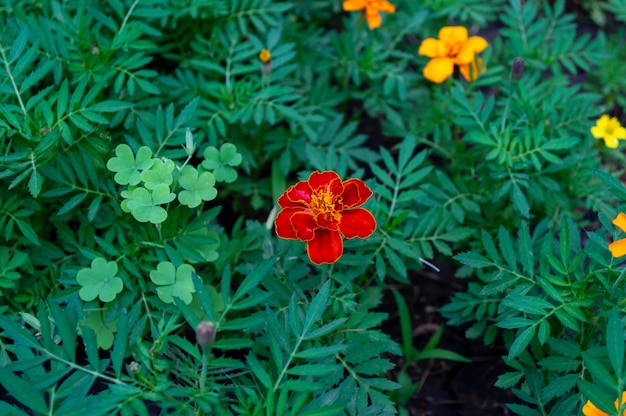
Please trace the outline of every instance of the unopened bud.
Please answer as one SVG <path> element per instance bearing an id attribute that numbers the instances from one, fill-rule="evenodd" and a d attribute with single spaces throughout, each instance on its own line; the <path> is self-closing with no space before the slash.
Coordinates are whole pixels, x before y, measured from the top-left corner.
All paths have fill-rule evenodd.
<path id="1" fill-rule="evenodd" d="M 511 81 L 515 82 L 519 81 L 522 77 L 524 73 L 524 61 L 521 57 L 516 57 L 514 60 L 512 65 L 510 77 Z"/>
<path id="2" fill-rule="evenodd" d="M 213 344 L 216 336 L 215 325 L 214 323 L 207 321 L 201 321 L 196 328 L 196 338 L 198 343 L 201 347 L 205 348 Z"/>
<path id="3" fill-rule="evenodd" d="M 195 144 L 193 140 L 193 136 L 191 131 L 188 127 L 186 130 L 186 143 L 184 147 L 186 152 L 188 156 L 192 156 L 195 151 Z"/>
<path id="4" fill-rule="evenodd" d="M 131 374 L 135 374 L 139 373 L 140 369 L 140 364 L 137 362 L 133 361 L 129 364 L 128 369 Z"/>

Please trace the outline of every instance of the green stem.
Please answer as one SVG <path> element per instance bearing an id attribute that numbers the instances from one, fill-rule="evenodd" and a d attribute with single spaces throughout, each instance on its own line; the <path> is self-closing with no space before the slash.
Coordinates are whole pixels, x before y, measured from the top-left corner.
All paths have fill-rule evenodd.
<path id="1" fill-rule="evenodd" d="M 202 367 L 199 381 L 200 387 L 200 393 L 203 395 L 205 391 L 206 380 L 207 374 L 208 362 L 210 347 L 207 347 L 202 349 Z"/>
<path id="2" fill-rule="evenodd" d="M 9 67 L 9 63 L 5 54 L 4 48 L 0 43 L 0 53 L 4 62 L 6 71 L 11 81 L 14 90 L 20 105 L 22 111 L 25 117 L 27 114 L 27 112 L 16 84 L 13 76 Z"/>

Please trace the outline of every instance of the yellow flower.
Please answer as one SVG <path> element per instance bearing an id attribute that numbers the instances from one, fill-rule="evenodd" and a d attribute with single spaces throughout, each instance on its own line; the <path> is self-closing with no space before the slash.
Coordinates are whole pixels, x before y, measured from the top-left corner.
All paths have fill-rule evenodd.
<path id="1" fill-rule="evenodd" d="M 468 81 L 473 81 L 477 78 L 479 74 L 484 73 L 487 69 L 482 65 L 483 61 L 479 56 L 476 60 L 468 64 L 463 64 L 459 65 L 460 72 L 464 77 Z"/>
<path id="2" fill-rule="evenodd" d="M 370 30 L 380 27 L 382 22 L 382 18 L 379 12 L 391 13 L 391 14 L 395 13 L 395 6 L 388 1 L 384 0 L 344 0 L 343 5 L 343 11 L 354 11 L 365 10 L 365 17 L 368 23 Z"/>
<path id="3" fill-rule="evenodd" d="M 626 238 L 614 242 L 609 245 L 609 249 L 614 257 L 617 258 L 626 255 Z M 620 212 L 616 217 L 612 222 L 612 223 L 626 233 L 626 214 Z"/>
<path id="4" fill-rule="evenodd" d="M 626 129 L 620 125 L 619 120 L 615 117 L 610 117 L 607 115 L 602 115 L 597 121 L 596 125 L 591 128 L 592 135 L 597 139 L 604 139 L 605 145 L 610 148 L 618 148 L 618 140 L 626 139 Z"/>
<path id="5" fill-rule="evenodd" d="M 456 26 L 450 26 L 441 28 L 438 35 L 438 39 L 430 38 L 424 39 L 419 48 L 418 54 L 432 58 L 423 69 L 423 74 L 426 79 L 439 84 L 454 73 L 454 65 L 458 65 L 462 74 L 466 80 L 470 81 L 476 78 L 478 74 L 484 72 L 484 67 L 482 67 L 482 60 L 476 58 L 475 54 L 481 52 L 488 46 L 488 42 L 483 38 L 479 36 L 468 37 L 468 33 L 466 27 Z M 475 69 L 472 76 L 470 72 L 470 68 Z"/>
<path id="6" fill-rule="evenodd" d="M 259 60 L 264 64 L 268 63 L 271 59 L 271 54 L 268 49 L 267 51 L 264 47 L 258 56 Z"/>
<path id="7" fill-rule="evenodd" d="M 585 416 L 609 416 L 607 413 L 597 408 L 592 402 L 588 400 L 584 406 L 582 411 Z M 626 390 L 622 395 L 622 404 L 626 404 Z M 617 398 L 614 402 L 616 409 L 620 409 Z M 623 413 L 623 416 L 626 416 L 626 409 Z M 623 213 L 619 215 L 624 215 Z"/>

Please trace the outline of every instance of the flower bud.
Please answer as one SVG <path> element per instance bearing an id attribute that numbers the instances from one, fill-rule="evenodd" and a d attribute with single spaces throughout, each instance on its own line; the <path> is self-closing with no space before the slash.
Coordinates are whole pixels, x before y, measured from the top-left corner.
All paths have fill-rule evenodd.
<path id="1" fill-rule="evenodd" d="M 515 82 L 519 81 L 522 77 L 524 73 L 524 61 L 521 57 L 516 57 L 514 60 L 512 65 L 510 77 L 511 81 Z"/>
<path id="2" fill-rule="evenodd" d="M 201 347 L 205 348 L 213 344 L 216 336 L 215 325 L 214 323 L 207 321 L 201 321 L 196 328 L 196 339 L 198 343 Z"/>
<path id="3" fill-rule="evenodd" d="M 140 369 L 140 365 L 138 362 L 134 361 L 133 361 L 128 365 L 128 369 L 131 374 L 135 374 L 139 373 Z"/>
<path id="4" fill-rule="evenodd" d="M 195 144 L 193 140 L 193 135 L 190 129 L 188 127 L 186 130 L 186 142 L 184 147 L 185 151 L 188 156 L 192 156 L 195 151 Z"/>
<path id="5" fill-rule="evenodd" d="M 261 63 L 261 68 L 263 75 L 267 75 L 271 74 L 272 70 L 271 54 L 268 49 L 267 51 L 264 47 L 258 56 L 259 60 Z"/>

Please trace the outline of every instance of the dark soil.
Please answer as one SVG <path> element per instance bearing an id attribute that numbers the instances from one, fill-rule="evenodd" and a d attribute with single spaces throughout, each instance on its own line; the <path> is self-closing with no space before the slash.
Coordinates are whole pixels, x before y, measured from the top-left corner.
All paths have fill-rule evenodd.
<path id="1" fill-rule="evenodd" d="M 485 346 L 481 339 L 473 340 L 467 339 L 465 335 L 466 327 L 447 326 L 437 347 L 455 352 L 471 360 L 470 364 L 466 363 L 434 359 L 418 361 L 409 367 L 409 374 L 413 382 L 420 382 L 419 386 L 407 404 L 407 409 L 412 416 L 499 416 L 512 414 L 505 404 L 519 402 L 511 391 L 499 388 L 494 385 L 499 375 L 511 370 L 501 359 L 507 352 L 499 339 L 493 345 Z M 413 345 L 421 351 L 433 334 L 446 321 L 437 310 L 449 302 L 454 293 L 465 290 L 465 281 L 453 277 L 453 271 L 447 267 L 439 273 L 429 270 L 423 270 L 411 279 L 412 285 L 393 285 L 404 297 L 410 311 L 413 330 Z M 385 304 L 391 314 L 385 332 L 389 333 L 397 342 L 402 343 L 399 321 L 393 296 L 389 291 L 385 297 Z M 396 363 L 398 368 L 404 363 Z"/>

